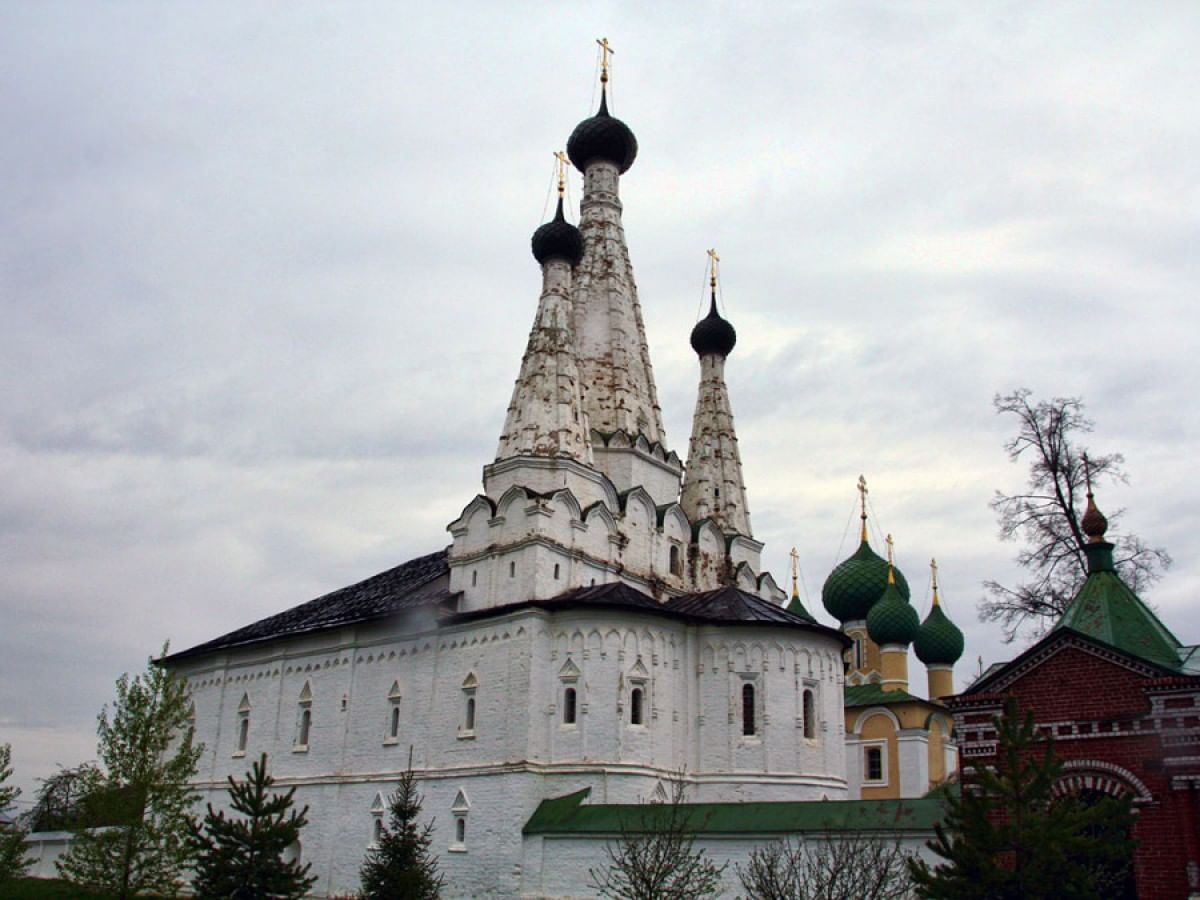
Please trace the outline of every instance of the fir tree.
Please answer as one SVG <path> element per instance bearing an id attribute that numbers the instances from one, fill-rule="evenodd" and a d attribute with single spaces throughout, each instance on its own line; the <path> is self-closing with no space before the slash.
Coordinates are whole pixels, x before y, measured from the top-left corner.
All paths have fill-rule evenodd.
<path id="1" fill-rule="evenodd" d="M 264 753 L 241 783 L 230 776 L 228 791 L 233 810 L 246 818 L 227 818 L 224 811 L 218 812 L 209 804 L 202 824 L 193 824 L 191 842 L 197 856 L 193 886 L 197 898 L 246 898 L 279 898 L 285 900 L 303 897 L 318 879 L 309 876 L 310 865 L 283 859 L 284 851 L 297 841 L 301 830 L 307 823 L 308 806 L 298 812 L 292 809 L 295 787 L 282 794 L 269 792 L 275 781 L 267 772 L 267 757 Z"/>
<path id="2" fill-rule="evenodd" d="M 32 860 L 26 856 L 28 848 L 25 829 L 14 821 L 12 824 L 0 824 L 0 887 L 12 879 L 21 876 Z M 20 793 L 20 789 L 6 785 L 12 773 L 11 761 L 11 748 L 9 744 L 0 744 L 0 812 L 7 810 Z"/>
<path id="3" fill-rule="evenodd" d="M 422 827 L 417 824 L 423 800 L 416 788 L 416 779 L 412 769 L 411 748 L 409 763 L 395 792 L 389 797 L 388 804 L 390 823 L 381 827 L 374 846 L 369 850 L 360 871 L 362 886 L 361 896 L 370 900 L 433 900 L 439 896 L 443 881 L 436 859 L 430 855 L 433 826 L 432 821 Z"/>
<path id="4" fill-rule="evenodd" d="M 945 824 L 936 827 L 935 839 L 926 845 L 945 861 L 932 868 L 918 857 L 909 864 L 921 896 L 938 900 L 1012 900 L 1119 898 L 1131 892 L 1132 818 L 1129 799 L 1087 798 L 1072 793 L 1056 794 L 1053 789 L 1063 770 L 1055 755 L 1052 739 L 1036 733 L 1032 712 L 1019 719 L 1014 701 L 1009 699 L 1003 716 L 993 719 L 999 741 L 994 770 L 981 765 L 963 791 L 946 790 L 948 809 Z"/>
<path id="5" fill-rule="evenodd" d="M 99 754 L 104 770 L 89 776 L 84 804 L 86 815 L 73 826 L 74 836 L 69 851 L 56 863 L 61 874 L 73 883 L 124 898 L 147 893 L 173 895 L 179 887 L 181 874 L 191 860 L 187 840 L 190 808 L 197 796 L 188 782 L 194 775 L 202 747 L 193 746 L 189 724 L 190 709 L 185 682 L 150 660 L 146 672 L 131 679 L 126 673 L 116 682 L 117 698 L 110 715 L 107 707 L 100 713 L 98 726 Z M 101 822 L 110 827 L 88 827 Z"/>

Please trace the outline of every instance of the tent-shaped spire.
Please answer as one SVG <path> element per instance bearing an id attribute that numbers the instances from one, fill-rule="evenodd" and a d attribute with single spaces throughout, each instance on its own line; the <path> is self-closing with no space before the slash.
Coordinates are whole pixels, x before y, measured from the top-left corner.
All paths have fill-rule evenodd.
<path id="1" fill-rule="evenodd" d="M 685 513 L 693 522 L 709 517 L 727 534 L 739 534 L 752 537 L 750 518 L 729 394 L 724 375 L 725 360 L 736 344 L 736 334 L 732 325 L 718 314 L 716 297 L 717 269 L 718 256 L 710 249 L 710 312 L 692 330 L 691 343 L 699 358 L 701 375 L 680 502 Z"/>
<path id="2" fill-rule="evenodd" d="M 533 237 L 533 253 L 543 267 L 543 287 L 535 318 L 507 413 L 496 456 L 497 461 L 518 456 L 567 457 L 589 465 L 593 460 L 588 419 L 583 409 L 571 311 L 572 265 L 578 261 L 579 232 L 563 218 L 563 195 L 565 188 L 564 156 L 556 154 L 559 160 L 559 199 L 554 220 L 539 228 Z"/>

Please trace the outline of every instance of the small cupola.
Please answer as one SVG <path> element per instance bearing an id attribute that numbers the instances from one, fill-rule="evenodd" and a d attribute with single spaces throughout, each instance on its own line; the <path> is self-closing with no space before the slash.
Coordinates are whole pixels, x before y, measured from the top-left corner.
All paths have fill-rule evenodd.
<path id="1" fill-rule="evenodd" d="M 721 316 L 717 307 L 717 267 L 718 259 L 715 250 L 708 250 L 711 262 L 710 289 L 711 293 L 710 308 L 707 316 L 695 324 L 690 336 L 690 344 L 699 357 L 712 354 L 727 358 L 736 344 L 736 332 L 732 324 Z"/>
<path id="2" fill-rule="evenodd" d="M 562 153 L 557 153 L 558 165 L 558 198 L 555 216 L 551 221 L 540 226 L 534 233 L 531 240 L 531 247 L 533 255 L 539 264 L 544 265 L 555 258 L 567 261 L 573 268 L 582 259 L 584 246 L 582 234 L 577 227 L 567 222 L 564 215 L 565 177 L 565 158 Z"/>
<path id="3" fill-rule="evenodd" d="M 871 640 L 880 645 L 890 644 L 909 645 L 917 636 L 920 626 L 918 614 L 898 588 L 892 558 L 892 541 L 888 535 L 889 557 L 887 564 L 887 584 L 880 598 L 870 609 L 866 616 L 867 630 Z"/>
<path id="4" fill-rule="evenodd" d="M 926 665 L 953 665 L 961 658 L 965 646 L 963 633 L 946 615 L 940 603 L 936 561 L 931 561 L 933 598 L 931 609 L 925 620 L 921 624 L 913 644 L 914 651 L 918 659 Z"/>

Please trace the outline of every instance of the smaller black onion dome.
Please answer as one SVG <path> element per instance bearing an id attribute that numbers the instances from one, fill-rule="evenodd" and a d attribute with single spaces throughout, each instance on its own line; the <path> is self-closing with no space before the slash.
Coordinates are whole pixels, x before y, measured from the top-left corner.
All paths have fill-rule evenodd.
<path id="1" fill-rule="evenodd" d="M 573 266 L 578 264 L 583 254 L 583 239 L 581 233 L 577 227 L 567 222 L 564 217 L 563 199 L 560 195 L 554 219 L 540 226 L 534 233 L 531 240 L 532 253 L 540 265 L 552 259 L 559 258 L 566 260 Z"/>
<path id="2" fill-rule="evenodd" d="M 568 139 L 567 153 L 571 161 L 581 173 L 585 173 L 588 164 L 597 159 L 613 163 L 622 174 L 628 170 L 636 159 L 638 148 L 636 137 L 626 124 L 608 113 L 606 98 L 606 91 L 602 91 L 601 103 L 596 115 L 579 123 Z"/>
<path id="3" fill-rule="evenodd" d="M 736 332 L 733 326 L 718 313 L 715 294 L 712 298 L 709 314 L 694 326 L 690 338 L 691 346 L 698 355 L 717 354 L 726 358 L 736 345 Z"/>

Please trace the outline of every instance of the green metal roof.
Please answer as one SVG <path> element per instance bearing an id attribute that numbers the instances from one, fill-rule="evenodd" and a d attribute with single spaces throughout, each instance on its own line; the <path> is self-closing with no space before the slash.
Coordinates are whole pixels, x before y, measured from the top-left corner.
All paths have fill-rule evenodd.
<path id="1" fill-rule="evenodd" d="M 1180 668 L 1182 645 L 1157 617 L 1120 578 L 1111 567 L 1111 544 L 1092 544 L 1087 546 L 1091 571 L 1084 584 L 1058 623 L 1056 629 L 1067 628 L 1083 634 L 1137 657 L 1174 669 Z M 1103 557 L 1107 549 L 1107 561 Z"/>
<path id="2" fill-rule="evenodd" d="M 888 562 L 872 550 L 864 537 L 855 553 L 836 567 L 827 578 L 822 589 L 822 600 L 827 611 L 841 622 L 865 619 L 869 611 L 882 595 L 887 586 Z M 908 583 L 898 568 L 894 570 L 897 587 L 905 601 L 910 597 Z"/>
<path id="3" fill-rule="evenodd" d="M 964 634 L 945 614 L 941 606 L 935 603 L 921 626 L 913 643 L 913 648 L 919 660 L 926 664 L 953 664 L 961 658 L 964 650 Z"/>
<path id="4" fill-rule="evenodd" d="M 886 800 L 720 803 L 683 804 L 690 831 L 699 834 L 826 833 L 846 831 L 930 831 L 943 820 L 944 804 L 938 796 L 915 799 Z M 543 800 L 523 829 L 526 835 L 579 835 L 653 831 L 672 811 L 666 804 L 583 804 L 591 789 L 586 788 L 569 795 Z"/>
<path id="5" fill-rule="evenodd" d="M 925 699 L 901 690 L 884 691 L 881 685 L 873 682 L 859 685 L 848 686 L 844 687 L 844 704 L 846 708 L 882 705 L 899 702 L 912 701 L 927 703 Z"/>

